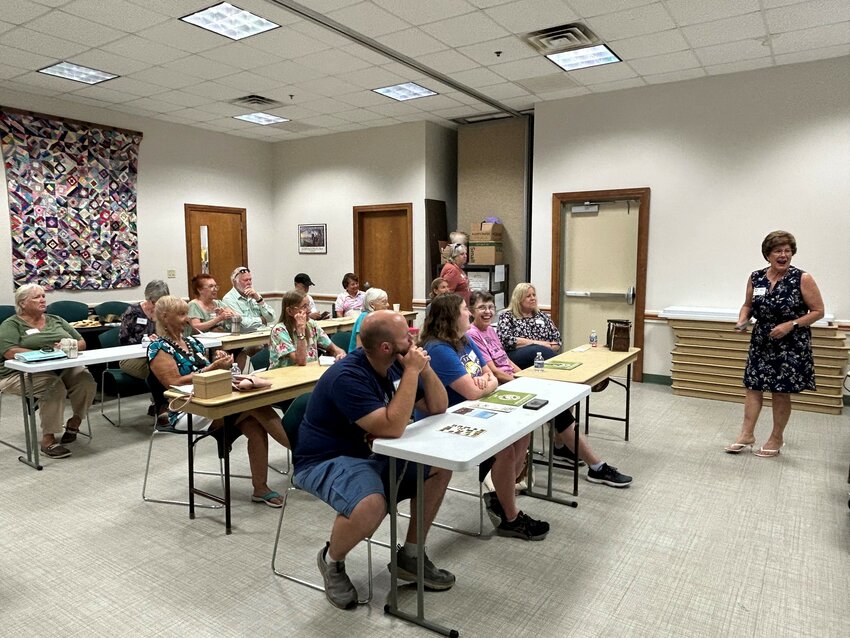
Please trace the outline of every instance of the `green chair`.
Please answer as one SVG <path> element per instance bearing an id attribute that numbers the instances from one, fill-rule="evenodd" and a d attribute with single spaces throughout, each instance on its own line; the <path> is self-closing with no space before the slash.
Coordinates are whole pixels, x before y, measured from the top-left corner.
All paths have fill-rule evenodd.
<path id="1" fill-rule="evenodd" d="M 89 308 L 87 304 L 79 302 L 66 300 L 53 302 L 46 307 L 46 313 L 59 316 L 69 322 L 73 322 L 87 320 L 89 313 Z"/>
<path id="2" fill-rule="evenodd" d="M 117 362 L 112 362 L 103 370 L 101 380 L 101 415 L 115 427 L 121 427 L 121 397 L 142 394 L 150 392 L 148 385 L 144 380 L 136 378 L 120 370 Z M 107 387 L 107 378 L 110 382 L 110 394 L 117 396 L 118 418 L 117 425 L 104 411 L 104 399 Z M 119 343 L 119 328 L 115 327 L 101 333 L 98 337 L 102 348 L 118 347 Z M 157 418 L 154 414 L 154 423 Z"/>
<path id="3" fill-rule="evenodd" d="M 101 322 L 106 322 L 107 317 L 111 315 L 120 317 L 130 305 L 126 302 L 118 301 L 109 301 L 98 304 L 94 309 L 94 315 L 98 317 Z"/>
<path id="4" fill-rule="evenodd" d="M 0 305 L 0 323 L 10 317 L 16 314 L 16 309 L 14 305 Z"/>
<path id="5" fill-rule="evenodd" d="M 331 335 L 331 339 L 334 344 L 345 352 L 346 352 L 347 354 L 352 334 L 352 331 L 344 331 L 340 332 L 337 332 Z"/>
<path id="6" fill-rule="evenodd" d="M 265 370 L 269 367 L 270 359 L 270 355 L 268 347 L 264 347 L 251 357 L 251 364 L 254 372 L 259 372 Z"/>
<path id="7" fill-rule="evenodd" d="M 313 583 L 279 570 L 276 565 L 277 555 L 283 520 L 290 494 L 294 491 L 301 491 L 295 481 L 293 472 L 290 476 L 290 485 L 283 496 L 283 502 L 275 539 L 272 560 L 272 570 L 275 575 L 318 591 L 324 591 L 324 587 L 319 584 Z M 294 449 L 297 443 L 299 429 L 312 393 L 308 392 L 297 397 L 284 415 L 283 424 L 290 446 Z M 388 547 L 388 545 L 367 538 L 366 542 L 368 571 L 368 598 L 356 601 L 358 605 L 368 604 L 372 598 L 372 569 L 371 544 L 375 543 Z"/>

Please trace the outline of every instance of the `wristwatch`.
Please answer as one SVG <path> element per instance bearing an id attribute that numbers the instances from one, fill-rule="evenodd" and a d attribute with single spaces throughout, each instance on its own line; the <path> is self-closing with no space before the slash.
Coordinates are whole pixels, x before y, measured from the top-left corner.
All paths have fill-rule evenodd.
<path id="1" fill-rule="evenodd" d="M 257 300 L 256 300 L 258 304 L 262 304 L 264 303 L 264 299 L 261 297 Z"/>

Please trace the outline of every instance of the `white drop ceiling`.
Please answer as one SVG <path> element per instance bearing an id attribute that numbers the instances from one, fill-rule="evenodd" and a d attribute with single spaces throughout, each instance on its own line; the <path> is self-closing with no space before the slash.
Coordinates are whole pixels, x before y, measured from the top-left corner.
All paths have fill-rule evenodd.
<path id="1" fill-rule="evenodd" d="M 219 0 L 0 0 L 0 105 L 4 90 L 40 95 L 271 142 L 422 120 L 453 126 L 452 119 L 494 112 L 494 107 L 281 7 L 275 0 L 230 0 L 235 5 L 283 26 L 237 42 L 177 20 Z M 302 0 L 301 4 L 515 111 L 531 109 L 537 102 L 834 57 L 850 56 L 850 0 Z M 583 22 L 605 42 L 624 62 L 565 73 L 523 41 L 524 33 L 571 22 Z M 92 87 L 41 73 L 37 70 L 63 60 L 122 76 Z M 413 81 L 440 94 L 400 103 L 375 93 L 370 89 Z M 292 120 L 279 125 L 259 126 L 232 117 L 259 110 Z M 283 104 L 271 109 L 234 106 L 229 101 L 254 93 Z"/>

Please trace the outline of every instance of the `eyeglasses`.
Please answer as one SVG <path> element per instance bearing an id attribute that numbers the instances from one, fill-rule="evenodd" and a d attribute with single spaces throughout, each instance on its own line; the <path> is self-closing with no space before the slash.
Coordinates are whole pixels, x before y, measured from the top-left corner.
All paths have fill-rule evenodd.
<path id="1" fill-rule="evenodd" d="M 207 289 L 218 289 L 221 287 L 217 284 L 211 284 L 204 287 Z"/>
<path id="2" fill-rule="evenodd" d="M 491 304 L 488 304 L 484 305 L 478 305 L 473 309 L 480 312 L 491 311 L 489 312 L 494 312 L 495 310 L 495 305 Z"/>

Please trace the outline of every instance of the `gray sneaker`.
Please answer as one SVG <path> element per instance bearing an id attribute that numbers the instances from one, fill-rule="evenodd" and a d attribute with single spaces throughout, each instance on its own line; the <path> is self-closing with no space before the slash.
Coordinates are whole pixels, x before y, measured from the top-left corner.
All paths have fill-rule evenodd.
<path id="1" fill-rule="evenodd" d="M 328 563 L 325 559 L 329 545 L 327 544 L 319 551 L 317 559 L 318 568 L 323 578 L 326 597 L 335 606 L 341 609 L 353 609 L 357 603 L 357 592 L 346 573 L 344 561 L 336 561 Z"/>
<path id="2" fill-rule="evenodd" d="M 441 591 L 450 589 L 455 584 L 455 576 L 446 570 L 437 568 L 425 553 L 424 580 L 425 589 L 431 591 Z M 417 575 L 417 561 L 416 557 L 408 557 L 402 550 L 401 546 L 397 546 L 398 577 L 402 580 L 409 581 L 416 581 Z M 389 570 L 392 564 L 387 564 Z"/>

